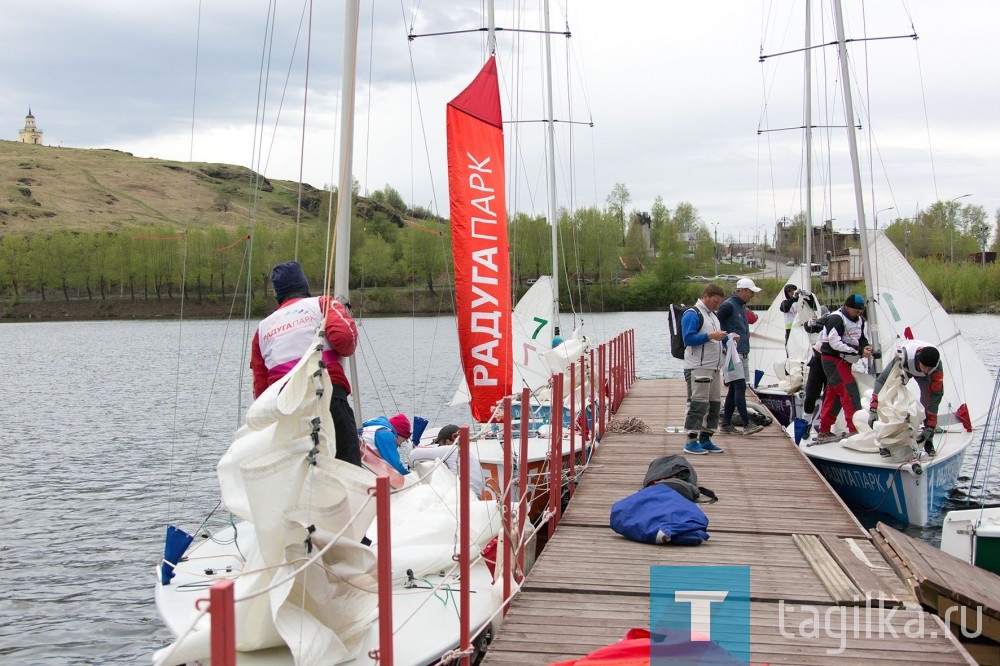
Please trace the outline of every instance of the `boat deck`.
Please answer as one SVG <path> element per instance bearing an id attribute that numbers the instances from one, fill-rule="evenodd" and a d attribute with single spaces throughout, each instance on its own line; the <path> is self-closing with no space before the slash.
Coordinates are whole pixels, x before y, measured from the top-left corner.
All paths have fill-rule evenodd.
<path id="1" fill-rule="evenodd" d="M 975 663 L 936 617 L 921 610 L 911 591 L 875 547 L 866 532 L 801 452 L 792 445 L 776 423 L 751 437 L 717 435 L 712 441 L 728 449 L 725 455 L 691 456 L 700 484 L 717 492 L 719 503 L 702 506 L 710 519 L 710 539 L 697 547 L 655 546 L 628 541 L 609 529 L 611 504 L 640 489 L 649 461 L 668 453 L 680 453 L 686 438 L 682 428 L 686 397 L 683 380 L 640 380 L 632 386 L 615 419 L 640 418 L 652 431 L 641 434 L 607 433 L 552 539 L 548 542 L 513 603 L 482 664 L 488 666 L 544 664 L 576 658 L 623 638 L 630 627 L 649 628 L 650 566 L 691 565 L 751 565 L 751 662 L 777 664 L 875 663 Z M 896 610 L 880 628 L 878 606 L 865 609 L 865 596 L 886 598 L 883 617 Z M 908 622 L 925 627 L 919 636 L 903 634 Z M 822 619 L 833 615 L 836 623 L 825 632 Z M 821 624 L 810 623 L 817 612 Z"/>

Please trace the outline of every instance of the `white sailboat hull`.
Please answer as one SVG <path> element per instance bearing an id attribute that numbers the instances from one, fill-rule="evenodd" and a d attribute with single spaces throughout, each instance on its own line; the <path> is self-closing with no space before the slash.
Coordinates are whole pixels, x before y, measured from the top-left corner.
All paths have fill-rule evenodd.
<path id="1" fill-rule="evenodd" d="M 936 435 L 935 442 L 937 453 L 934 457 L 923 455 L 917 460 L 922 473 L 915 473 L 912 461 L 898 462 L 887 462 L 876 453 L 869 453 L 848 448 L 837 442 L 813 446 L 813 438 L 802 439 L 799 446 L 845 502 L 861 510 L 885 514 L 905 523 L 921 526 L 926 525 L 940 510 L 949 497 L 960 471 L 965 452 L 972 441 L 974 434 L 957 429 Z M 790 426 L 786 431 L 793 436 Z"/>
<path id="2" fill-rule="evenodd" d="M 416 665 L 432 663 L 447 651 L 458 647 L 459 621 L 457 610 L 459 583 L 457 575 L 434 573 L 419 578 L 411 588 L 399 583 L 393 588 L 394 663 Z M 155 597 L 158 611 L 172 634 L 178 638 L 186 632 L 198 599 L 207 598 L 209 584 L 242 571 L 245 565 L 242 554 L 251 551 L 256 540 L 254 526 L 247 522 L 240 522 L 215 534 L 190 552 L 188 558 L 176 567 L 176 575 L 169 585 L 156 584 Z M 487 626 L 500 600 L 493 597 L 492 577 L 485 563 L 481 561 L 471 568 L 472 611 L 470 627 Z M 192 636 L 171 655 L 171 664 L 195 662 L 203 663 L 210 636 L 210 616 L 205 616 Z M 291 652 L 285 645 L 256 650 L 237 652 L 237 664 L 290 665 L 295 663 Z M 376 613 L 354 658 L 340 663 L 356 666 L 378 664 L 372 656 L 379 646 L 379 618 Z"/>
<path id="3" fill-rule="evenodd" d="M 964 561 L 1000 574 L 1000 560 L 996 557 L 1000 544 L 1000 506 L 994 506 L 947 512 L 942 528 L 941 550 L 950 554 Z"/>

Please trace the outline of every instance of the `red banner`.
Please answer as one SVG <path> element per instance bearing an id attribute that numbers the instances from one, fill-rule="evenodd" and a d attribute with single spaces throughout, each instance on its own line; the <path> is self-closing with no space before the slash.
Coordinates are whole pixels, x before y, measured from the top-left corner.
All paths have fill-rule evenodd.
<path id="1" fill-rule="evenodd" d="M 463 368 L 471 396 L 470 406 L 474 420 L 486 421 L 499 401 L 510 393 L 512 380 L 511 323 L 511 306 L 502 121 L 495 59 L 491 57 L 473 82 L 447 106 L 448 169 L 458 329 Z"/>

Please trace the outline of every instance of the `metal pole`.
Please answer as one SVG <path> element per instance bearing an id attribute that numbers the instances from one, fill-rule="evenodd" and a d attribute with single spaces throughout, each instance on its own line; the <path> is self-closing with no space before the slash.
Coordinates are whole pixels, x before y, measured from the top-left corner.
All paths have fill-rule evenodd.
<path id="1" fill-rule="evenodd" d="M 950 234 L 950 250 L 951 258 L 950 262 L 954 264 L 954 233 L 955 219 L 954 210 L 951 205 L 952 204 L 959 199 L 971 196 L 971 192 L 952 199 L 947 203 L 947 213 L 949 218 Z"/>
<path id="2" fill-rule="evenodd" d="M 390 510 L 390 488 L 388 476 L 383 474 L 376 478 L 375 492 L 376 496 L 378 550 L 377 555 L 378 589 L 379 639 L 378 662 L 389 666 L 393 664 L 394 655 L 393 634 L 391 523 Z"/>
<path id="3" fill-rule="evenodd" d="M 506 396 L 503 402 L 504 410 L 503 471 L 502 500 L 504 509 L 503 514 L 503 585 L 504 615 L 508 611 L 512 585 L 512 559 L 514 551 L 511 537 L 513 533 L 511 517 L 511 495 L 513 467 L 513 453 L 511 420 L 512 410 L 512 397 Z M 527 426 L 524 406 L 522 403 L 520 428 L 524 430 Z"/>
<path id="4" fill-rule="evenodd" d="M 471 665 L 470 652 L 471 595 L 470 584 L 471 569 L 470 524 L 471 511 L 469 494 L 470 480 L 470 445 L 468 424 L 460 427 L 459 474 L 460 501 L 459 514 L 459 531 L 460 613 L 460 649 L 463 654 L 460 663 L 464 666 Z M 381 530 L 381 520 L 378 526 Z"/>

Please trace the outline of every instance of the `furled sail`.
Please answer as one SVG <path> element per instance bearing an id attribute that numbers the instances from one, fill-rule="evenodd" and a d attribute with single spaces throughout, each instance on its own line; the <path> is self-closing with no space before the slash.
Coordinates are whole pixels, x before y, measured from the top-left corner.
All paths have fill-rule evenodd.
<path id="1" fill-rule="evenodd" d="M 464 373 L 471 395 L 470 406 L 473 418 L 479 421 L 488 420 L 494 406 L 510 392 L 512 383 L 511 307 L 502 122 L 495 58 L 491 57 L 471 84 L 446 106 L 450 205 L 458 332 Z"/>

